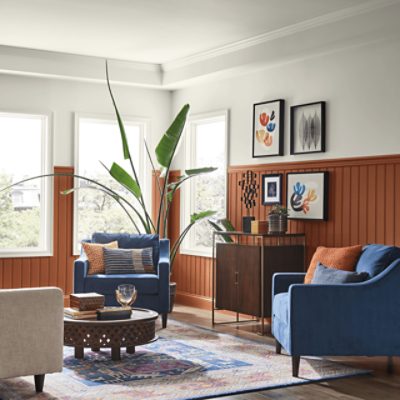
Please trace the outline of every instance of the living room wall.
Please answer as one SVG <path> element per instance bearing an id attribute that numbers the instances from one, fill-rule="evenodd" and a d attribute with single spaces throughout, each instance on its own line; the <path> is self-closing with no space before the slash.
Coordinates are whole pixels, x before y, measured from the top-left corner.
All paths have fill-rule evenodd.
<path id="1" fill-rule="evenodd" d="M 400 220 L 396 205 L 399 194 L 400 180 L 400 143 L 398 129 L 400 122 L 399 105 L 400 82 L 397 67 L 400 63 L 400 43 L 393 41 L 386 41 L 314 56 L 303 60 L 294 60 L 242 76 L 177 90 L 173 94 L 173 108 L 175 112 L 185 103 L 189 103 L 193 114 L 225 109 L 230 110 L 228 188 L 228 216 L 237 228 L 241 229 L 241 217 L 244 213 L 237 182 L 248 168 L 257 172 L 259 183 L 261 173 L 326 170 L 330 172 L 329 217 L 328 222 L 290 222 L 290 232 L 305 232 L 307 237 L 307 259 L 309 260 L 317 245 L 344 246 L 359 243 L 377 242 L 400 245 Z M 327 101 L 327 153 L 289 156 L 289 106 L 322 100 Z M 286 101 L 285 135 L 284 156 L 253 159 L 251 134 L 252 126 L 252 103 L 280 98 Z M 178 284 L 178 300 L 187 304 L 209 307 L 211 267 L 211 260 L 207 258 L 180 254 L 175 266 L 174 279 Z M 267 208 L 258 204 L 255 210 L 255 216 L 260 219 L 266 219 Z M 181 154 L 174 168 L 179 169 L 183 167 Z M 173 221 L 174 226 L 179 225 L 179 217 Z"/>
<path id="2" fill-rule="evenodd" d="M 53 125 L 54 141 L 53 163 L 56 172 L 73 172 L 74 160 L 74 112 L 98 115 L 111 115 L 114 119 L 114 110 L 105 84 L 38 78 L 0 74 L 0 111 L 21 112 L 53 112 Z M 72 268 L 73 264 L 72 245 L 72 232 L 73 200 L 72 196 L 61 196 L 60 191 L 72 187 L 72 179 L 68 177 L 55 178 L 54 187 L 53 246 L 53 255 L 49 257 L 0 258 L 0 288 L 13 288 L 35 286 L 57 286 L 62 288 L 66 294 L 72 291 Z M 152 147 L 157 143 L 158 139 L 170 122 L 171 93 L 166 91 L 114 85 L 114 93 L 121 113 L 130 116 L 145 117 L 151 120 L 148 141 Z"/>

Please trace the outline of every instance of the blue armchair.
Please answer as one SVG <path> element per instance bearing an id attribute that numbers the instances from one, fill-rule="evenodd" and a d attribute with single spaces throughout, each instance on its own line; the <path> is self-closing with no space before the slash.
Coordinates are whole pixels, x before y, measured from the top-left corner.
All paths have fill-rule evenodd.
<path id="1" fill-rule="evenodd" d="M 119 284 L 126 283 L 134 284 L 138 292 L 138 296 L 134 306 L 151 309 L 161 314 L 163 328 L 167 327 L 167 319 L 169 308 L 170 251 L 168 239 L 159 239 L 159 235 L 134 235 L 126 234 L 94 233 L 90 242 L 103 244 L 113 241 L 118 241 L 119 248 L 136 248 L 153 247 L 153 259 L 157 274 L 128 274 L 108 275 L 102 274 L 88 275 L 88 267 L 89 263 L 84 252 L 74 263 L 74 293 L 96 292 L 105 295 L 105 304 L 109 306 L 118 305 L 115 296 L 115 290 Z"/>
<path id="2" fill-rule="evenodd" d="M 303 284 L 305 273 L 291 273 L 275 274 L 273 278 L 272 309 L 272 333 L 276 340 L 276 352 L 280 354 L 282 346 L 292 357 L 293 376 L 298 376 L 300 360 L 300 356 L 390 356 L 400 355 L 400 296 L 398 295 L 400 286 L 400 248 L 380 245 L 366 245 L 356 266 L 356 271 L 369 273 L 371 278 L 365 282 L 335 285 Z"/>

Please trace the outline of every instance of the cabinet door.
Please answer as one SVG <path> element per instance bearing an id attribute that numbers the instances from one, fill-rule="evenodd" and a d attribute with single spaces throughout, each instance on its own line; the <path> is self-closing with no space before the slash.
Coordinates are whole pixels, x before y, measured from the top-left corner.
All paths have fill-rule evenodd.
<path id="1" fill-rule="evenodd" d="M 216 308 L 224 309 L 234 311 L 236 311 L 237 303 L 236 295 L 237 289 L 237 276 L 236 269 L 237 265 L 236 260 L 237 249 L 238 245 L 218 243 L 216 247 L 216 285 L 215 302 Z"/>
<path id="2" fill-rule="evenodd" d="M 261 250 L 260 246 L 243 245 L 239 245 L 236 256 L 236 265 L 238 273 L 237 307 L 237 311 L 244 314 L 259 316 L 261 312 L 260 307 L 260 297 L 261 289 L 260 272 Z"/>

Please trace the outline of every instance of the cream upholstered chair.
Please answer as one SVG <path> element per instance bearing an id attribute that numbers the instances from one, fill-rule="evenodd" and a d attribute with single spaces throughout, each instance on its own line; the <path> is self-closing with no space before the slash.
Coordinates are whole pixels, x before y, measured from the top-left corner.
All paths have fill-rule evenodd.
<path id="1" fill-rule="evenodd" d="M 63 292 L 58 288 L 47 288 L 13 289 L 0 290 L 0 378 L 7 378 L 30 375 L 34 375 L 36 392 L 41 392 L 43 388 L 45 373 L 61 372 L 63 364 Z"/>

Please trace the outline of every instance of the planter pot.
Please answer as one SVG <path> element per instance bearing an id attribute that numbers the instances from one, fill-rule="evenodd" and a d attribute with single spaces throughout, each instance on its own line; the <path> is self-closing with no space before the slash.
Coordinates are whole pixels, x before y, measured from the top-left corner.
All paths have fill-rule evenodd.
<path id="1" fill-rule="evenodd" d="M 170 282 L 170 297 L 169 312 L 170 314 L 173 310 L 174 304 L 175 303 L 176 289 L 176 282 Z"/>
<path id="2" fill-rule="evenodd" d="M 285 215 L 272 214 L 268 216 L 268 233 L 273 234 L 282 234 L 286 233 L 287 229 L 287 216 Z"/>

